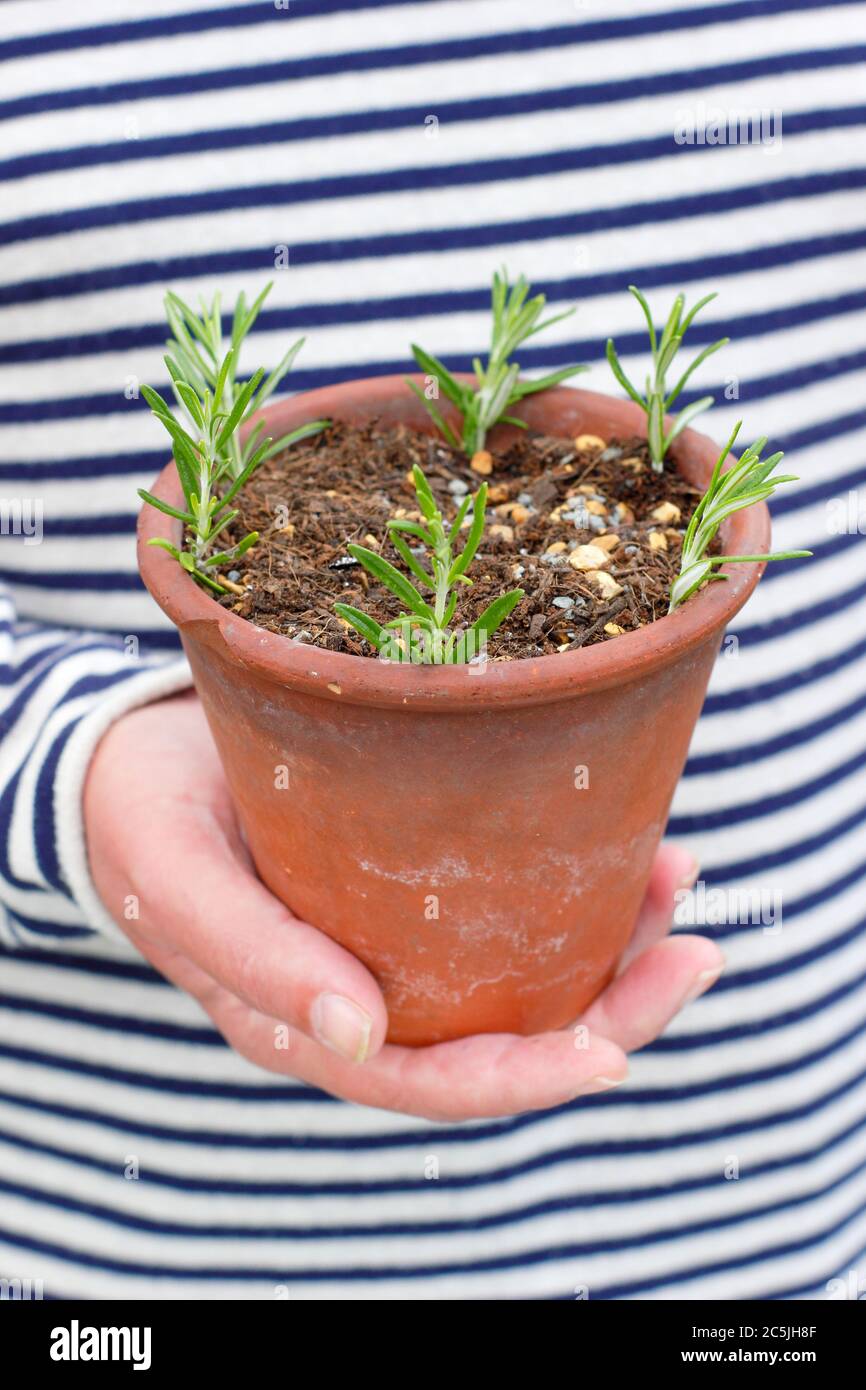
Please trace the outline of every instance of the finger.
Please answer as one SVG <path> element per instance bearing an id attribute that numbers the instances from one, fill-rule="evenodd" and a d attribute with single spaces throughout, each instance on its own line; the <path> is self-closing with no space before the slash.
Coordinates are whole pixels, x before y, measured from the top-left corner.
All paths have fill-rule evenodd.
<path id="1" fill-rule="evenodd" d="M 132 938 L 156 969 L 196 998 L 234 1049 L 257 1065 L 277 1073 L 294 1076 L 348 1101 L 441 1121 L 501 1117 L 562 1104 L 578 1096 L 608 1090 L 627 1078 L 627 1060 L 620 1048 L 602 1037 L 566 1031 L 526 1038 L 509 1035 L 482 1035 L 417 1050 L 388 1045 L 363 1066 L 353 1065 L 291 1028 L 287 1037 L 277 1021 L 254 1010 L 177 953 L 132 933 Z"/>
<path id="2" fill-rule="evenodd" d="M 378 1056 L 363 1067 L 354 1067 L 298 1034 L 285 1057 L 285 1069 L 334 1095 L 362 1104 L 439 1121 L 502 1117 L 559 1105 L 577 1097 L 607 1090 L 626 1079 L 628 1063 L 621 1049 L 603 1037 L 562 1031 L 525 1038 L 500 1034 L 480 1035 L 423 1048 L 383 1047 Z M 257 1040 L 252 1038 L 248 1028 L 242 1043 L 247 1047 L 269 1046 L 269 1026 L 264 1022 Z M 238 1021 L 222 1014 L 220 1025 L 233 1034 Z"/>
<path id="3" fill-rule="evenodd" d="M 674 1015 L 688 1003 L 710 988 L 724 968 L 724 956 L 716 944 L 697 935 L 677 935 L 655 944 L 641 954 L 602 994 L 588 1009 L 581 1020 L 591 1031 L 598 1032 L 615 1042 L 626 1052 L 641 1048 L 661 1034 Z"/>
<path id="4" fill-rule="evenodd" d="M 174 809 L 172 823 L 160 836 L 143 835 L 135 866 L 140 902 L 137 932 L 182 954 L 255 1010 L 300 1029 L 355 1062 L 365 1061 L 382 1047 L 387 1025 L 387 1013 L 381 991 L 373 976 L 361 962 L 319 930 L 293 916 L 255 877 L 233 840 L 206 807 L 192 804 Z"/>
<path id="5" fill-rule="evenodd" d="M 655 858 L 645 896 L 632 937 L 620 961 L 617 974 L 622 973 L 639 954 L 668 934 L 672 921 L 677 892 L 691 888 L 697 879 L 699 867 L 693 856 L 684 848 L 671 844 L 662 844 Z"/>

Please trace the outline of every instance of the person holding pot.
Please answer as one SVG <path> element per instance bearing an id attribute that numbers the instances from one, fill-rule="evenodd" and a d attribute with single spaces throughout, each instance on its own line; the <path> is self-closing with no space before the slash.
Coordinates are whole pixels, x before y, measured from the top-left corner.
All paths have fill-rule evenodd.
<path id="1" fill-rule="evenodd" d="M 617 7 L 600 17 L 566 4 L 365 3 L 339 9 L 162 3 L 145 16 L 96 0 L 86 18 L 18 0 L 5 5 L 0 293 L 3 666 L 0 1066 L 0 1268 L 42 1280 L 51 1298 L 172 1298 L 824 1298 L 858 1285 L 866 1242 L 866 949 L 862 880 L 864 650 L 855 633 L 866 584 L 862 527 L 829 525 L 827 505 L 862 488 L 862 305 L 852 289 L 864 255 L 855 125 L 837 69 L 866 18 L 866 5 L 801 5 L 785 10 Z M 777 512 L 777 530 L 816 553 L 808 569 L 764 581 L 719 660 L 670 826 L 619 973 L 577 1025 L 531 1038 L 484 1034 L 417 1050 L 385 1044 L 387 1014 L 375 978 L 355 957 L 287 910 L 256 877 L 179 643 L 140 585 L 134 559 L 135 492 L 165 461 L 138 387 L 161 376 L 163 289 L 232 294 L 284 268 L 257 331 L 264 361 L 299 324 L 310 338 L 294 390 L 401 368 L 409 330 L 455 358 L 478 351 L 491 266 L 510 260 L 555 302 L 579 301 L 581 342 L 562 340 L 550 359 L 601 361 L 608 331 L 630 352 L 626 283 L 636 277 L 654 293 L 722 286 L 732 365 L 706 429 L 721 439 L 735 411 L 796 454 L 803 481 Z M 730 921 L 670 935 L 671 917 L 699 876 L 729 893 L 764 885 L 783 895 L 783 921 Z M 729 116 L 747 84 L 755 104 L 794 115 L 792 135 L 759 145 L 690 139 L 707 87 Z M 714 66 L 694 66 L 697 40 Z M 768 224 L 770 197 L 785 216 Z"/>

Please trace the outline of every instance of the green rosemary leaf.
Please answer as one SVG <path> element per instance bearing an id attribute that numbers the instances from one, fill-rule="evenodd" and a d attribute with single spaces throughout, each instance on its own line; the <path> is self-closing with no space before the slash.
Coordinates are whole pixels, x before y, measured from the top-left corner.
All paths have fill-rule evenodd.
<path id="1" fill-rule="evenodd" d="M 713 397 L 706 396 L 692 403 L 680 412 L 664 439 L 664 452 L 666 453 L 670 445 L 691 422 L 713 404 Z"/>
<path id="2" fill-rule="evenodd" d="M 290 370 L 298 353 L 306 342 L 306 337 L 301 337 L 288 350 L 278 365 L 264 381 L 252 405 L 252 410 L 259 410 L 267 401 Z"/>
<path id="3" fill-rule="evenodd" d="M 193 577 L 215 592 L 220 595 L 225 594 L 227 591 L 224 586 L 201 571 L 196 569 L 193 573 Z"/>
<path id="4" fill-rule="evenodd" d="M 420 369 L 426 376 L 435 378 L 444 395 L 454 404 L 460 407 L 462 403 L 463 389 L 444 365 L 436 358 L 415 344 L 411 344 L 411 350 Z"/>
<path id="5" fill-rule="evenodd" d="M 388 640 L 387 633 L 376 620 L 354 607 L 337 601 L 334 605 L 335 612 L 354 628 L 358 633 L 379 650 L 383 648 Z"/>
<path id="6" fill-rule="evenodd" d="M 421 524 L 399 518 L 397 519 L 390 519 L 386 524 L 389 532 L 396 531 L 416 536 L 430 546 L 433 543 L 430 535 Z"/>
<path id="7" fill-rule="evenodd" d="M 463 575 L 473 560 L 479 546 L 484 527 L 487 492 L 487 484 L 483 482 L 473 500 L 473 519 L 463 551 L 454 561 L 448 574 L 448 584 L 451 585 L 458 577 Z"/>
<path id="8" fill-rule="evenodd" d="M 266 457 L 271 457 L 294 444 L 319 433 L 330 425 L 330 420 L 314 420 L 301 425 L 289 433 L 270 443 Z"/>
<path id="9" fill-rule="evenodd" d="M 185 500 L 189 509 L 194 510 L 191 499 L 199 480 L 199 458 L 191 440 L 174 420 L 165 420 L 160 416 L 161 421 L 172 437 L 174 459 Z"/>
<path id="10" fill-rule="evenodd" d="M 241 465 L 245 467 L 255 450 L 261 443 L 260 437 L 264 429 L 264 420 L 260 419 L 253 425 L 247 433 L 241 446 Z"/>
<path id="11" fill-rule="evenodd" d="M 192 324 L 199 342 L 203 344 L 206 333 L 204 326 L 187 306 L 175 295 L 170 292 L 165 297 L 166 314 L 173 337 L 167 345 L 168 352 L 182 362 L 185 376 L 199 389 L 206 384 L 212 385 L 216 379 L 216 360 L 206 347 L 206 356 L 201 355 L 187 324 Z M 193 374 L 198 380 L 192 380 Z"/>
<path id="12" fill-rule="evenodd" d="M 150 407 L 153 413 L 161 419 L 173 420 L 170 408 L 167 403 L 159 393 L 154 389 L 144 383 L 141 387 L 141 393 L 147 403 Z"/>
<path id="13" fill-rule="evenodd" d="M 680 335 L 683 336 L 701 309 L 718 297 L 718 292 L 712 292 L 697 301 L 680 325 Z"/>
<path id="14" fill-rule="evenodd" d="M 725 519 L 734 513 L 758 502 L 766 500 L 773 495 L 774 489 L 773 485 L 738 494 L 725 501 L 717 499 L 705 512 L 702 521 L 702 526 L 714 534 Z"/>
<path id="15" fill-rule="evenodd" d="M 389 525 L 389 534 L 392 543 L 412 573 L 422 582 L 432 590 L 436 587 L 434 581 L 424 569 L 419 561 L 399 534 L 392 530 Z"/>
<path id="16" fill-rule="evenodd" d="M 199 453 L 199 441 L 194 439 L 174 417 L 166 418 L 159 416 L 161 422 L 167 431 L 172 437 L 173 441 L 180 444 L 187 456 L 197 460 Z"/>
<path id="17" fill-rule="evenodd" d="M 205 425 L 204 413 L 194 389 L 180 379 L 173 384 L 178 399 L 199 429 L 204 429 Z"/>
<path id="18" fill-rule="evenodd" d="M 195 524 L 195 517 L 189 513 L 181 512 L 142 488 L 137 488 L 138 495 L 146 502 L 161 512 L 188 525 Z"/>
<path id="19" fill-rule="evenodd" d="M 231 340 L 233 348 L 238 348 L 245 334 L 244 327 L 246 315 L 246 296 L 242 290 L 236 300 L 232 321 Z"/>
<path id="20" fill-rule="evenodd" d="M 147 544 L 151 546 L 164 549 L 175 559 L 179 562 L 181 561 L 181 552 L 175 545 L 164 538 L 154 537 L 148 540 Z"/>
<path id="21" fill-rule="evenodd" d="M 464 498 L 459 507 L 450 529 L 449 534 L 449 544 L 453 547 L 460 534 L 462 527 L 470 506 L 473 501 L 472 496 L 467 494 Z"/>
<path id="22" fill-rule="evenodd" d="M 212 515 L 213 519 L 219 518 L 208 533 L 208 544 L 212 544 L 219 535 L 239 514 L 238 509 L 232 509 L 223 516 L 219 514 L 224 504 L 220 503 L 218 499 L 214 499 L 216 506 Z"/>
<path id="23" fill-rule="evenodd" d="M 170 325 L 174 331 L 175 322 L 179 323 L 188 336 L 193 333 L 197 340 L 204 343 L 210 340 L 210 333 L 204 319 L 198 316 L 193 309 L 182 300 L 176 293 L 169 291 L 165 297 L 166 309 L 170 304 L 174 312 L 174 316 L 169 315 Z"/>
<path id="24" fill-rule="evenodd" d="M 420 386 L 409 378 L 404 378 L 405 382 L 420 400 L 447 442 L 455 448 L 460 448 L 460 442 L 456 435 L 432 401 L 428 399 Z"/>
<path id="25" fill-rule="evenodd" d="M 470 631 L 475 634 L 488 637 L 496 631 L 510 614 L 524 596 L 524 590 L 517 589 L 495 598 L 472 625 Z"/>
<path id="26" fill-rule="evenodd" d="M 637 403 L 643 407 L 644 401 L 623 370 L 616 352 L 613 340 L 609 338 L 607 342 L 606 351 L 607 358 L 617 380 L 630 397 Z"/>
<path id="27" fill-rule="evenodd" d="M 752 483 L 763 483 L 775 469 L 784 455 L 778 451 L 752 471 L 751 477 Z M 777 476 L 772 482 L 777 486 L 782 482 L 796 480 L 791 474 L 784 477 Z"/>
<path id="28" fill-rule="evenodd" d="M 774 489 L 783 484 L 788 482 L 799 481 L 799 475 L 783 474 L 771 478 L 767 475 L 768 480 Z"/>
<path id="29" fill-rule="evenodd" d="M 559 370 L 540 378 L 530 379 L 516 384 L 512 392 L 511 401 L 515 401 L 523 398 L 528 395 L 549 389 L 576 375 L 586 372 L 590 369 L 584 365 L 574 365 Z"/>
<path id="30" fill-rule="evenodd" d="M 682 338 L 678 335 L 675 335 L 659 348 L 656 366 L 658 374 L 663 377 L 667 372 L 682 342 Z"/>
<path id="31" fill-rule="evenodd" d="M 263 460 L 268 454 L 271 441 L 267 439 L 261 442 L 259 447 L 246 463 L 241 472 L 222 496 L 221 505 L 224 506 L 230 503 L 249 479 Z"/>
<path id="32" fill-rule="evenodd" d="M 259 539 L 259 532 L 253 531 L 243 538 L 234 549 L 232 557 L 236 560 L 242 557 Z"/>
<path id="33" fill-rule="evenodd" d="M 533 321 L 534 315 L 530 315 L 527 326 L 530 330 L 522 335 L 520 341 L 527 341 L 532 337 L 546 330 L 552 326 L 573 316 L 576 312 L 576 307 L 572 307 L 552 316 L 535 326 L 531 326 Z"/>
<path id="34" fill-rule="evenodd" d="M 806 550 L 797 550 L 784 552 L 776 552 L 768 554 L 748 555 L 727 555 L 712 557 L 711 562 L 714 566 L 731 563 L 765 563 L 775 561 L 808 558 L 812 557 L 813 552 Z"/>
<path id="35" fill-rule="evenodd" d="M 693 361 L 681 377 L 665 401 L 665 411 L 669 410 L 671 406 L 681 393 L 694 371 L 711 355 L 729 343 L 729 337 L 723 337 L 705 348 Z M 713 397 L 705 398 L 712 403 Z M 716 296 L 707 296 L 708 300 Z"/>
<path id="36" fill-rule="evenodd" d="M 192 498 L 200 481 L 201 467 L 200 455 L 184 440 L 176 438 L 174 441 L 173 452 L 176 467 L 187 504 L 192 512 L 196 510 L 192 503 Z"/>
<path id="37" fill-rule="evenodd" d="M 383 557 L 364 547 L 351 543 L 347 548 L 349 554 L 361 563 L 370 574 L 386 587 L 407 607 L 417 614 L 432 620 L 435 615 L 413 584 Z"/>
<path id="38" fill-rule="evenodd" d="M 260 368 L 241 388 L 215 442 L 215 449 L 219 453 L 240 423 L 249 403 L 263 376 L 263 369 Z"/>
<path id="39" fill-rule="evenodd" d="M 414 614 L 402 614 L 397 618 L 389 622 L 386 626 L 388 630 L 399 630 L 408 627 L 416 627 L 433 633 L 436 629 L 435 621 L 430 617 Z"/>
<path id="40" fill-rule="evenodd" d="M 214 386 L 213 395 L 213 403 L 216 410 L 220 409 L 227 381 L 234 378 L 235 364 L 235 352 L 233 349 L 224 355 Z"/>
<path id="41" fill-rule="evenodd" d="M 679 335 L 679 326 L 681 314 L 685 302 L 683 294 L 678 294 L 674 301 L 658 344 L 658 357 L 663 358 L 671 340 Z"/>
<path id="42" fill-rule="evenodd" d="M 648 304 L 644 296 L 638 288 L 632 284 L 627 287 L 641 307 L 645 317 L 650 338 L 652 352 L 655 353 L 657 348 L 656 335 L 652 315 Z"/>
<path id="43" fill-rule="evenodd" d="M 438 515 L 438 508 L 430 486 L 423 472 L 416 463 L 412 469 L 412 474 L 420 509 L 428 521 Z"/>
<path id="44" fill-rule="evenodd" d="M 273 282 L 269 282 L 259 294 L 247 313 L 244 295 L 240 294 L 233 318 L 232 335 L 232 342 L 234 347 L 238 347 L 253 326 L 265 301 L 273 287 Z"/>
<path id="45" fill-rule="evenodd" d="M 223 586 L 211 579 L 196 567 L 193 557 L 187 553 L 179 551 L 173 544 L 161 538 L 151 538 L 147 544 L 166 550 L 194 578 L 220 595 L 226 592 Z"/>

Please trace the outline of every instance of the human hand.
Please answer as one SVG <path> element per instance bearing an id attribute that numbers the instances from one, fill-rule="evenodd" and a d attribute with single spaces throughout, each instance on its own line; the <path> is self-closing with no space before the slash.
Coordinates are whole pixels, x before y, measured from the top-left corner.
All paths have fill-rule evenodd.
<path id="1" fill-rule="evenodd" d="M 132 942 L 157 970 L 196 999 L 231 1046 L 262 1068 L 301 1079 L 349 1101 L 445 1121 L 509 1115 L 553 1106 L 618 1085 L 627 1076 L 627 1054 L 656 1038 L 682 1006 L 711 986 L 725 964 L 716 944 L 697 935 L 668 936 L 676 890 L 693 882 L 698 868 L 683 849 L 661 846 L 635 930 L 616 978 L 581 1017 L 580 1047 L 573 1027 L 532 1037 L 490 1033 L 413 1050 L 384 1042 L 388 1016 L 379 986 L 364 965 L 326 935 L 294 917 L 258 880 L 238 827 L 226 782 L 200 703 L 192 694 L 164 700 L 123 716 L 103 736 L 90 767 L 84 793 L 85 826 L 93 879 L 104 904 Z M 124 905 L 133 894 L 138 902 L 137 920 L 125 920 Z"/>

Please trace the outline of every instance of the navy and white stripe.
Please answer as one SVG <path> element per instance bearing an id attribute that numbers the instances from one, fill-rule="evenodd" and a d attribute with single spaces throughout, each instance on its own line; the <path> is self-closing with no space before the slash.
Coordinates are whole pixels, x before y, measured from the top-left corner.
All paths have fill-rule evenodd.
<path id="1" fill-rule="evenodd" d="M 0 497 L 42 502 L 44 544 L 3 538 L 0 614 L 4 738 L 0 750 L 0 1271 L 44 1278 L 47 1296 L 203 1298 L 378 1298 L 569 1297 L 679 1299 L 828 1297 L 827 1281 L 866 1265 L 866 553 L 861 533 L 834 533 L 827 508 L 853 490 L 866 517 L 866 4 L 834 0 L 618 1 L 604 5 L 508 0 L 291 0 L 291 5 L 180 0 L 60 7 L 10 0 L 0 10 Z M 292 389 L 405 368 L 410 337 L 463 366 L 484 336 L 489 273 L 502 261 L 578 312 L 525 357 L 531 370 L 588 360 L 592 386 L 611 389 L 602 349 L 608 332 L 640 375 L 645 345 L 625 285 L 638 282 L 660 310 L 676 291 L 721 293 L 692 334 L 698 345 L 730 332 L 733 344 L 702 368 L 694 394 L 717 394 L 706 428 L 721 440 L 741 415 L 746 436 L 768 433 L 802 479 L 774 506 L 775 544 L 814 549 L 814 560 L 769 570 L 720 658 L 669 827 L 700 853 L 706 885 L 781 893 L 783 929 L 709 924 L 730 959 L 723 981 L 634 1062 L 628 1087 L 551 1113 L 447 1128 L 362 1109 L 257 1071 L 228 1050 L 196 1006 L 134 957 L 99 907 L 87 872 L 78 802 L 89 755 L 112 718 L 187 681 L 174 636 L 137 582 L 133 546 L 136 494 L 164 461 L 160 435 L 129 385 L 163 382 L 161 294 L 168 283 L 189 297 L 277 282 L 256 331 L 256 355 L 273 364 L 289 335 L 308 334 Z M 680 112 L 696 108 L 781 110 L 783 142 L 773 149 L 676 145 L 672 134 Z M 289 247 L 289 271 L 273 271 L 278 246 Z M 439 1181 L 424 1178 L 427 1156 L 439 1158 Z"/>

